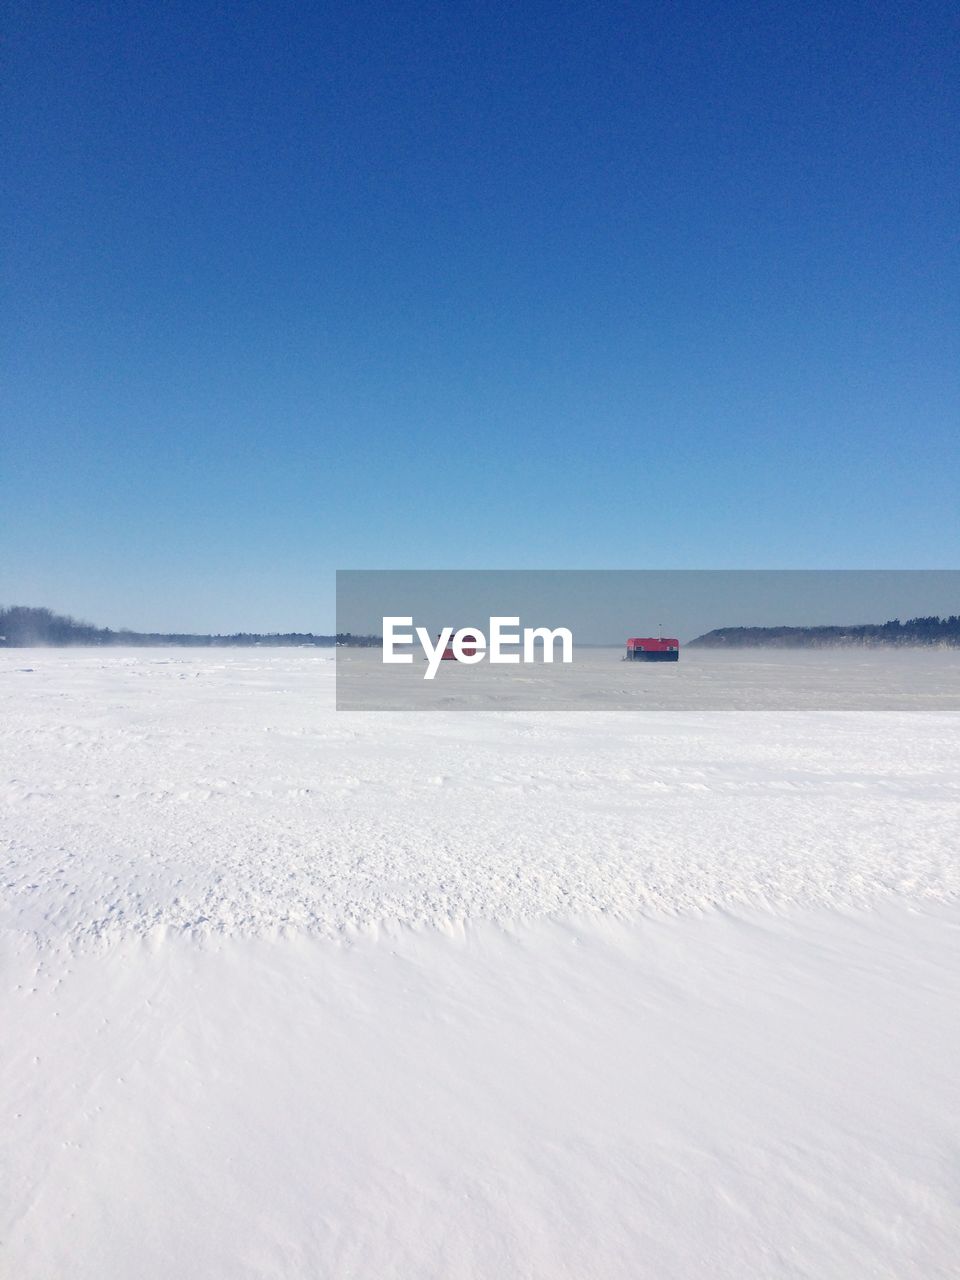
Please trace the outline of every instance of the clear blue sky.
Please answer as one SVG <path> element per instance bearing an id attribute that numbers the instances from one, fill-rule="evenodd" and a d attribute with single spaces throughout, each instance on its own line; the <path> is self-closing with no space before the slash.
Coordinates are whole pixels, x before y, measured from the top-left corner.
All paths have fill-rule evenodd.
<path id="1" fill-rule="evenodd" d="M 64 3 L 12 0 L 6 35 L 0 503 L 0 603 L 46 604 L 110 626 L 193 629 L 330 628 L 335 567 L 957 567 L 960 536 L 959 24 L 953 3 L 540 3 Z"/>

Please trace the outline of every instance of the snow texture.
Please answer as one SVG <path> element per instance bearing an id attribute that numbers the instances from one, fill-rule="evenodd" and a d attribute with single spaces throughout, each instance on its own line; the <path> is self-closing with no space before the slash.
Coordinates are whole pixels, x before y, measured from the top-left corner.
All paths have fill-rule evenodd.
<path id="1" fill-rule="evenodd" d="M 949 1277 L 960 1254 L 960 1019 L 960 750 L 957 657 L 931 654 L 908 676 L 900 655 L 870 656 L 872 678 L 899 690 L 916 678 L 914 709 L 736 711 L 335 713 L 331 656 L 314 650 L 10 651 L 0 654 L 0 798 L 3 901 L 0 907 L 0 1274 L 21 1277 L 525 1277 Z M 739 688 L 770 682 L 761 657 L 722 655 Z M 864 681 L 855 658 L 835 678 Z"/>

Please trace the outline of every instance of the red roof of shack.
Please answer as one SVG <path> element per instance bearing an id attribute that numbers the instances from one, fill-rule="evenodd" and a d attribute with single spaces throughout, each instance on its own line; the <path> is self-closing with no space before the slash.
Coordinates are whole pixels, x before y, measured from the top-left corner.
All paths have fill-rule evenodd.
<path id="1" fill-rule="evenodd" d="M 657 652 L 668 651 L 672 649 L 679 649 L 679 641 L 675 638 L 651 638 L 631 638 L 627 640 L 627 649 L 639 649 L 650 652 Z"/>

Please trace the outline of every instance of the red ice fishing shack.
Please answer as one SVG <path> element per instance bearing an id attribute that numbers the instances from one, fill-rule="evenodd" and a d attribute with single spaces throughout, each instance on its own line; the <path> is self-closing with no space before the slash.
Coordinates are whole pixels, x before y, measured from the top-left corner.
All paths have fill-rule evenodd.
<path id="1" fill-rule="evenodd" d="M 468 657 L 475 656 L 477 650 L 476 645 L 476 637 L 471 637 L 465 636 L 462 650 L 464 657 Z M 452 642 L 447 644 L 442 655 L 442 660 L 447 661 L 454 661 L 458 660 L 452 646 Z M 438 633 L 438 641 L 442 638 Z M 471 639 L 475 642 L 471 644 Z"/>
<path id="2" fill-rule="evenodd" d="M 655 638 L 647 637 L 645 638 L 629 638 L 626 643 L 626 660 L 635 661 L 679 661 L 679 641 L 675 638 L 659 637 Z"/>

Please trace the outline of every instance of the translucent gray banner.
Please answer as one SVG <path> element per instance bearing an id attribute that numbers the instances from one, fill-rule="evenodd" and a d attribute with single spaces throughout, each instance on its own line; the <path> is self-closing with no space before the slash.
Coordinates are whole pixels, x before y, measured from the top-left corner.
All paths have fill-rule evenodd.
<path id="1" fill-rule="evenodd" d="M 960 710 L 960 571 L 832 571 L 342 570 L 337 572 L 337 710 L 606 711 L 790 710 Z"/>

